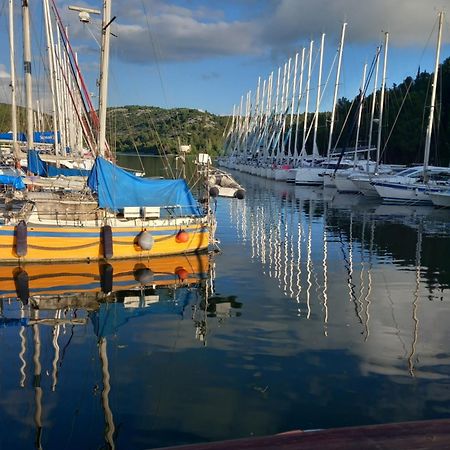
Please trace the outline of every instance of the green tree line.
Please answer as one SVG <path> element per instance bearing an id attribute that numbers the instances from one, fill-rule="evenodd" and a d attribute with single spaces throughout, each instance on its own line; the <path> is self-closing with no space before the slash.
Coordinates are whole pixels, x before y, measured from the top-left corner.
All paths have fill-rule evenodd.
<path id="1" fill-rule="evenodd" d="M 410 164 L 423 162 L 424 149 L 426 132 L 430 110 L 430 102 L 433 74 L 418 70 L 415 77 L 408 76 L 401 84 L 394 84 L 391 88 L 386 89 L 384 110 L 381 128 L 381 162 L 391 163 Z M 448 166 L 450 159 L 450 58 L 447 58 L 440 66 L 438 74 L 437 93 L 437 99 L 431 144 L 430 164 Z M 359 94 L 352 100 L 344 98 L 339 99 L 336 109 L 336 123 L 332 146 L 338 149 L 346 148 L 350 150 L 355 146 L 357 115 L 360 102 Z M 364 98 L 362 118 L 359 134 L 358 147 L 368 146 L 369 137 L 372 97 L 371 93 Z M 318 144 L 322 152 L 326 151 L 328 141 L 330 112 L 320 114 L 319 121 Z M 379 123 L 378 119 L 380 107 L 380 91 L 377 91 L 375 117 L 372 129 L 371 147 L 375 147 L 377 142 Z M 308 148 L 313 147 L 311 138 L 308 143 Z"/>

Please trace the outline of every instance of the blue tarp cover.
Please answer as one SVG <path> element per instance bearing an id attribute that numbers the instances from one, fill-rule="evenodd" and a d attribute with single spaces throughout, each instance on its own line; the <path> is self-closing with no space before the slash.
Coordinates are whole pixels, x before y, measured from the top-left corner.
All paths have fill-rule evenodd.
<path id="1" fill-rule="evenodd" d="M 171 207 L 171 213 L 175 215 L 187 215 L 202 216 L 201 212 L 185 180 L 147 179 L 138 177 L 98 156 L 88 179 L 88 186 L 98 194 L 98 206 L 116 211 L 125 207 L 144 206 Z"/>
<path id="2" fill-rule="evenodd" d="M 27 170 L 31 172 L 36 175 L 43 176 L 47 176 L 51 177 L 60 175 L 69 176 L 87 176 L 90 174 L 90 170 L 76 169 L 72 169 L 54 166 L 42 160 L 39 155 L 38 151 L 34 150 L 29 150 L 27 158 L 28 162 Z"/>
<path id="3" fill-rule="evenodd" d="M 44 132 L 33 132 L 33 141 L 36 143 L 43 143 L 54 144 L 54 133 L 49 131 Z M 8 132 L 6 133 L 0 133 L 0 140 L 13 140 L 12 132 Z M 21 132 L 17 134 L 17 140 L 21 142 L 25 142 L 27 141 L 25 133 Z M 60 136 L 59 131 L 57 135 L 58 137 L 58 143 L 60 140 Z"/>
<path id="4" fill-rule="evenodd" d="M 20 176 L 4 175 L 0 175 L 0 184 L 3 185 L 10 185 L 17 189 L 22 190 L 20 189 L 25 189 L 25 185 L 21 177 Z"/>

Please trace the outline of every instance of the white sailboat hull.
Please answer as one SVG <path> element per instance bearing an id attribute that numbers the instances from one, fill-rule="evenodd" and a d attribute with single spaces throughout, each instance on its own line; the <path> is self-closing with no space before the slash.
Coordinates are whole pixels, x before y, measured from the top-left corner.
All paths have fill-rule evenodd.
<path id="1" fill-rule="evenodd" d="M 367 176 L 362 175 L 357 178 L 352 178 L 352 182 L 353 182 L 360 193 L 367 197 L 378 198 L 379 198 L 379 194 L 375 188 L 372 184 L 372 179 L 370 176 L 366 175 Z"/>
<path id="2" fill-rule="evenodd" d="M 297 169 L 295 181 L 295 185 L 319 186 L 323 184 L 323 176 L 324 168 L 314 167 L 301 167 Z"/>
<path id="3" fill-rule="evenodd" d="M 448 191 L 438 192 L 433 192 L 429 194 L 430 197 L 433 204 L 434 205 L 440 207 L 450 208 L 450 191 L 446 190 Z"/>
<path id="4" fill-rule="evenodd" d="M 430 204 L 431 200 L 429 195 L 430 189 L 429 187 L 423 184 L 405 184 L 389 182 L 375 182 L 374 186 L 379 195 L 383 200 L 384 202 L 391 203 L 403 203 L 414 204 L 418 203 L 423 204 Z"/>
<path id="5" fill-rule="evenodd" d="M 288 176 L 289 170 L 289 169 L 282 168 L 278 168 L 274 170 L 275 180 L 280 181 L 286 181 Z"/>
<path id="6" fill-rule="evenodd" d="M 357 193 L 361 190 L 359 188 L 355 183 L 355 182 L 346 175 L 342 174 L 343 175 L 337 174 L 336 175 L 334 179 L 334 182 L 338 191 L 338 192 L 349 193 Z"/>

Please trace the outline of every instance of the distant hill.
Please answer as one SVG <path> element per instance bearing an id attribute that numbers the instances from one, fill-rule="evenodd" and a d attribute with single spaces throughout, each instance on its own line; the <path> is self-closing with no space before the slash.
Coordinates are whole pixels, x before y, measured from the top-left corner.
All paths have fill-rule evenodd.
<path id="1" fill-rule="evenodd" d="M 221 150 L 223 143 L 223 132 L 226 126 L 228 117 L 219 116 L 194 109 L 183 108 L 165 109 L 157 107 L 137 106 L 109 107 L 107 124 L 109 140 L 118 151 L 128 152 L 136 149 L 140 152 L 156 153 L 162 150 L 166 152 L 175 152 L 179 145 L 178 140 L 183 144 L 190 144 L 194 153 L 205 151 L 211 154 L 216 154 Z"/>
<path id="2" fill-rule="evenodd" d="M 11 104 L 0 103 L 0 132 L 6 132 L 11 131 Z M 25 127 L 20 125 L 25 123 L 25 109 L 21 107 L 18 107 L 18 127 L 24 129 Z"/>
<path id="3" fill-rule="evenodd" d="M 191 144 L 193 153 L 205 151 L 211 154 L 216 154 L 221 150 L 223 143 L 223 132 L 226 126 L 228 118 L 197 110 L 185 108 L 165 109 L 156 107 L 138 106 L 108 107 L 107 116 L 107 137 L 113 148 L 120 152 L 134 152 L 138 151 L 142 153 L 157 153 L 163 151 L 170 153 L 176 151 L 178 147 L 178 137 L 181 144 Z M 11 131 L 10 104 L 0 103 L 0 132 Z M 24 129 L 24 108 L 19 108 L 19 129 Z"/>

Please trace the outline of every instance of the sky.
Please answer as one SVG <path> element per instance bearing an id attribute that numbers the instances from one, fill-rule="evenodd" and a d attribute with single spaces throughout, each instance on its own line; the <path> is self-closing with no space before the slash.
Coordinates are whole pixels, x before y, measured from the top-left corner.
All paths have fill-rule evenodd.
<path id="1" fill-rule="evenodd" d="M 323 81 L 329 79 L 325 92 L 322 110 L 331 107 L 336 64 L 331 64 L 336 55 L 343 21 L 347 23 L 339 95 L 351 98 L 357 95 L 364 63 L 371 64 L 376 48 L 383 40 L 384 32 L 389 32 L 390 39 L 387 69 L 387 85 L 398 84 L 407 76 L 416 74 L 418 69 L 433 71 L 435 53 L 438 10 L 445 13 L 441 61 L 450 56 L 450 3 L 445 0 L 204 0 L 112 0 L 112 15 L 116 17 L 112 25 L 109 106 L 138 104 L 165 107 L 190 107 L 218 114 L 231 114 L 234 105 L 250 90 L 255 94 L 258 77 L 264 80 L 304 47 L 308 47 L 311 39 L 315 42 L 313 61 L 317 61 L 317 54 L 321 34 L 326 33 L 325 42 Z M 99 53 L 98 46 L 100 17 L 92 15 L 90 23 L 83 25 L 78 19 L 78 13 L 68 10 L 67 5 L 74 4 L 101 10 L 102 2 L 98 0 L 75 1 L 55 0 L 67 28 L 71 42 L 78 55 L 81 68 L 96 104 Z M 7 99 L 10 68 L 8 51 L 7 0 L 0 0 L 0 101 Z M 43 29 L 40 11 L 41 0 L 32 3 L 33 64 L 37 67 L 45 59 L 42 52 Z M 317 77 L 318 67 L 315 63 L 311 82 L 313 87 Z M 16 11 L 16 31 L 20 31 L 20 11 Z M 34 68 L 35 74 L 42 75 L 44 69 Z M 22 66 L 17 64 L 18 76 Z M 45 83 L 41 78 L 35 84 Z"/>

